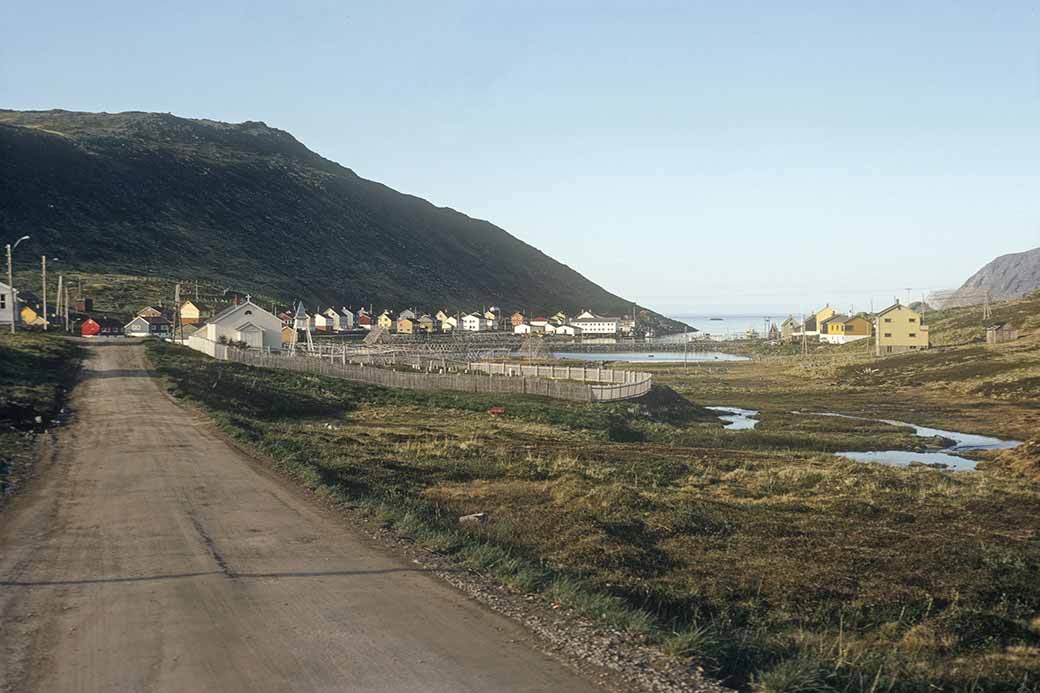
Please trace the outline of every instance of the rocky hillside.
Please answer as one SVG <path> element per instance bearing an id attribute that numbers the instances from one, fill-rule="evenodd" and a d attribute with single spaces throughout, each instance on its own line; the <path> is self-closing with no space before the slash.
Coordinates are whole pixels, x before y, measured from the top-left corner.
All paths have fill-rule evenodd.
<path id="1" fill-rule="evenodd" d="M 973 297 L 978 289 L 990 289 L 992 300 L 999 300 L 1019 298 L 1033 291 L 1040 289 L 1040 247 L 1028 251 L 1000 256 L 987 264 L 966 281 L 945 305 L 961 305 L 977 302 Z"/>
<path id="2" fill-rule="evenodd" d="M 0 227 L 32 234 L 36 251 L 60 255 L 66 269 L 185 279 L 206 279 L 287 299 L 354 304 L 441 306 L 464 309 L 489 304 L 534 311 L 587 308 L 607 314 L 631 313 L 631 304 L 498 227 L 363 178 L 309 150 L 289 134 L 257 122 L 232 124 L 152 113 L 0 112 Z"/>

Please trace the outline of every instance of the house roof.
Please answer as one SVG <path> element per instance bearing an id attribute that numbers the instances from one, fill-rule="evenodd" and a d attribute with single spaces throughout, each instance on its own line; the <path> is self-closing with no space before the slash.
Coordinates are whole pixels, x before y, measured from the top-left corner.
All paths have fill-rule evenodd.
<path id="1" fill-rule="evenodd" d="M 904 308 L 913 311 L 909 307 L 905 306 L 898 302 L 881 311 L 877 313 L 877 317 L 880 317 L 894 310 Z"/>
<path id="2" fill-rule="evenodd" d="M 197 300 L 192 300 L 190 299 L 185 301 L 181 304 L 181 308 L 189 304 L 190 304 L 200 310 L 209 310 L 210 306 L 207 304 Z"/>
<path id="3" fill-rule="evenodd" d="M 1012 327 L 1006 322 L 1002 322 L 998 323 L 995 323 L 988 326 L 987 327 L 988 330 L 998 330 Z"/>
<path id="4" fill-rule="evenodd" d="M 819 323 L 821 327 L 833 322 L 834 323 L 844 323 L 851 317 L 843 314 L 836 314 L 823 320 Z"/>
<path id="5" fill-rule="evenodd" d="M 262 312 L 270 314 L 270 313 L 250 300 L 248 300 L 240 304 L 233 304 L 227 307 L 209 319 L 210 324 L 218 323 L 229 316 L 235 313 L 237 310 L 249 307 Z M 276 319 L 278 317 L 271 315 Z"/>
<path id="6" fill-rule="evenodd" d="M 607 322 L 611 321 L 618 322 L 620 319 L 616 317 L 607 317 L 594 315 L 591 317 L 580 317 L 573 320 L 572 323 L 602 322 Z"/>

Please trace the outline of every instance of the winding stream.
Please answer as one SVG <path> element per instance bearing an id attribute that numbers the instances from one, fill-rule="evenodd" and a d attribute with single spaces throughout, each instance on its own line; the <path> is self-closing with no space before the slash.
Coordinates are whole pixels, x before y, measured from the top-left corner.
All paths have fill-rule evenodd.
<path id="1" fill-rule="evenodd" d="M 988 436 L 958 432 L 917 425 L 896 420 L 878 419 L 828 412 L 805 412 L 793 411 L 792 414 L 807 416 L 825 416 L 880 423 L 913 429 L 914 435 L 925 438 L 939 437 L 953 442 L 940 450 L 930 450 L 921 452 L 901 450 L 867 451 L 845 451 L 833 453 L 837 456 L 859 461 L 908 467 L 916 463 L 937 468 L 958 471 L 970 471 L 975 469 L 976 461 L 960 456 L 963 452 L 1009 449 L 1020 445 L 1021 441 L 1005 440 Z M 726 430 L 750 430 L 756 427 L 758 411 L 731 407 L 712 406 L 707 408 L 720 413 L 720 418 L 727 422 Z"/>
<path id="2" fill-rule="evenodd" d="M 733 407 L 715 406 L 705 407 L 713 411 L 722 412 L 719 418 L 728 423 L 724 428 L 728 430 L 747 430 L 754 429 L 759 421 L 755 418 L 759 413 L 758 411 Z"/>

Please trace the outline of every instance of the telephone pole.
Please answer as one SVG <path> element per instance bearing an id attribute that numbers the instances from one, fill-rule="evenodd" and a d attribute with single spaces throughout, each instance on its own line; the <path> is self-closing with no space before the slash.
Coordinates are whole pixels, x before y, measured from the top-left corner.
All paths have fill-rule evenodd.
<path id="1" fill-rule="evenodd" d="M 70 332 L 69 309 L 69 292 L 67 284 L 64 289 L 64 314 L 65 328 L 66 332 Z"/>
<path id="2" fill-rule="evenodd" d="M 175 284 L 174 311 L 175 311 L 174 330 L 175 341 L 180 342 L 183 338 L 183 331 L 181 327 L 180 312 L 180 284 L 179 282 Z"/>
<path id="3" fill-rule="evenodd" d="M 42 297 L 43 319 L 44 321 L 43 328 L 46 332 L 48 327 L 47 294 L 46 265 L 46 255 L 41 255 L 42 279 Z"/>
<path id="4" fill-rule="evenodd" d="M 57 320 L 60 326 L 62 322 L 62 303 L 63 297 L 62 293 L 63 283 L 63 275 L 59 274 L 55 313 Z"/>

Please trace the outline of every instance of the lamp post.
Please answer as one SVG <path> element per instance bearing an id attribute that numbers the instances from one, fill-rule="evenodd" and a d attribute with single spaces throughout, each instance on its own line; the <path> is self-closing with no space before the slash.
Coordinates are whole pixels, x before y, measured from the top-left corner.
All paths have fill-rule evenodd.
<path id="1" fill-rule="evenodd" d="M 8 284 L 10 293 L 10 299 L 11 322 L 10 326 L 12 335 L 15 331 L 15 323 L 17 316 L 17 304 L 16 293 L 13 284 L 13 264 L 12 257 L 13 251 L 21 242 L 30 238 L 30 236 L 25 235 L 15 241 L 14 244 L 6 244 Z"/>

